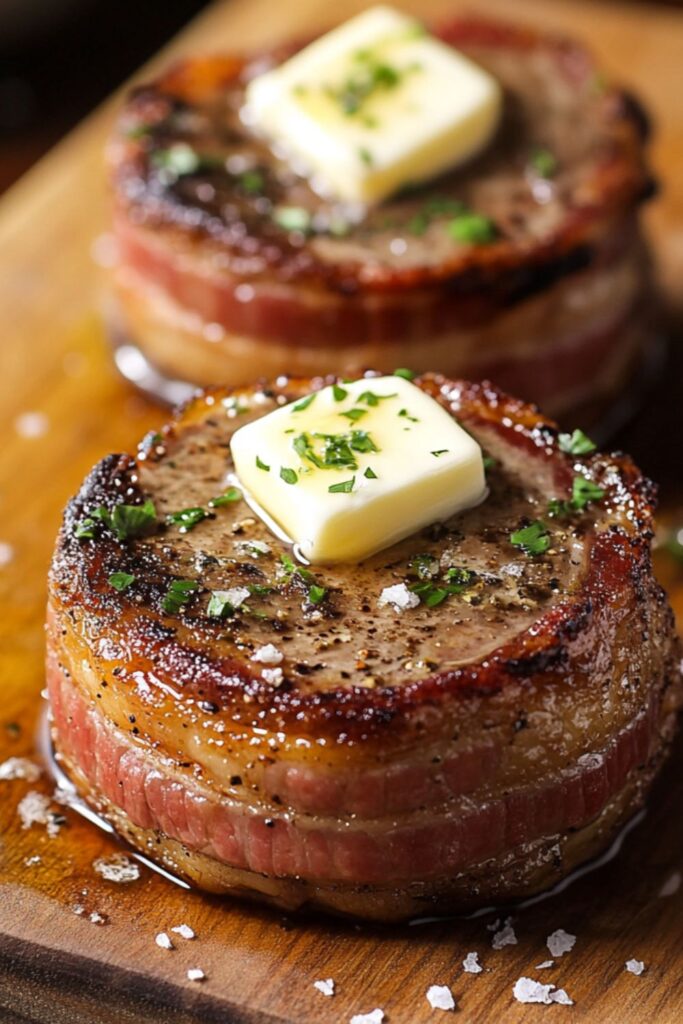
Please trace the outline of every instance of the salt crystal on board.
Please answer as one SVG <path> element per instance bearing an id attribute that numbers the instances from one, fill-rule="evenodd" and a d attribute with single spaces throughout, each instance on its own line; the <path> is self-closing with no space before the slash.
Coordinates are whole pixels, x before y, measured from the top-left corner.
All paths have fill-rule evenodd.
<path id="1" fill-rule="evenodd" d="M 517 938 L 511 923 L 513 918 L 508 917 L 505 922 L 503 928 L 493 934 L 492 943 L 492 949 L 497 950 L 509 945 L 517 944 Z"/>
<path id="2" fill-rule="evenodd" d="M 187 977 L 190 981 L 194 981 L 199 982 L 205 980 L 206 976 L 204 972 L 201 968 L 190 968 L 187 972 Z"/>
<path id="3" fill-rule="evenodd" d="M 513 987 L 513 995 L 516 1000 L 522 1003 L 539 1003 L 548 1005 L 555 1003 L 566 1005 L 574 1005 L 564 989 L 558 989 L 552 984 L 547 985 L 526 977 L 520 977 Z"/>
<path id="4" fill-rule="evenodd" d="M 433 985 L 427 990 L 426 997 L 428 1002 L 433 1009 L 439 1009 L 445 1011 L 451 1011 L 455 1009 L 455 1001 L 451 991 L 447 986 L 439 985 Z"/>
<path id="5" fill-rule="evenodd" d="M 177 926 L 173 926 L 170 930 L 179 935 L 184 939 L 191 940 L 196 938 L 196 934 L 192 928 L 184 923 Z"/>
<path id="6" fill-rule="evenodd" d="M 385 1017 L 382 1009 L 376 1008 L 368 1013 L 355 1015 L 350 1019 L 350 1024 L 383 1024 Z"/>
<path id="7" fill-rule="evenodd" d="M 22 757 L 11 757 L 0 765 L 0 781 L 24 780 L 35 783 L 42 773 L 41 768 L 28 758 Z"/>
<path id="8" fill-rule="evenodd" d="M 36 791 L 30 791 L 20 802 L 17 808 L 24 829 L 30 829 L 34 824 L 45 825 L 49 838 L 55 838 L 65 820 L 61 816 L 50 810 L 50 797 Z"/>
<path id="9" fill-rule="evenodd" d="M 553 957 L 558 958 L 569 952 L 573 949 L 576 941 L 576 936 L 566 932 L 562 929 L 558 929 L 547 937 L 546 943 L 549 950 Z"/>
<path id="10" fill-rule="evenodd" d="M 625 964 L 626 971 L 638 976 L 643 974 L 645 970 L 645 962 L 634 959 L 630 959 Z"/>
<path id="11" fill-rule="evenodd" d="M 155 943 L 161 948 L 167 950 L 173 950 L 174 948 L 173 944 L 170 938 L 166 932 L 161 932 L 156 935 L 155 939 Z"/>
<path id="12" fill-rule="evenodd" d="M 140 876 L 140 869 L 138 864 L 123 854 L 114 854 L 108 857 L 100 857 L 93 862 L 94 869 L 105 880 L 118 883 L 128 883 L 137 880 Z"/>
<path id="13" fill-rule="evenodd" d="M 469 952 L 463 961 L 463 968 L 466 973 L 480 973 L 483 969 L 478 960 L 478 952 Z"/>
<path id="14" fill-rule="evenodd" d="M 335 981 L 331 978 L 313 981 L 313 987 L 327 997 L 331 997 L 334 995 L 335 987 Z"/>
<path id="15" fill-rule="evenodd" d="M 554 960 L 547 960 L 535 966 L 537 970 L 544 969 L 552 968 L 554 965 Z"/>

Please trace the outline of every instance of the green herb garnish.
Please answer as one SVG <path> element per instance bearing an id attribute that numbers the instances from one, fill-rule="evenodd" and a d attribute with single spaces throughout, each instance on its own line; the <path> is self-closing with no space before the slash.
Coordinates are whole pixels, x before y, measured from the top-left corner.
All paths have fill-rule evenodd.
<path id="1" fill-rule="evenodd" d="M 466 212 L 458 215 L 448 223 L 448 232 L 453 239 L 464 244 L 484 244 L 492 242 L 497 236 L 497 231 L 495 225 L 491 219 L 483 215 L 470 212 Z"/>
<path id="2" fill-rule="evenodd" d="M 368 466 L 364 472 L 364 477 L 370 479 L 378 479 L 377 474 L 373 471 L 371 467 Z"/>
<path id="3" fill-rule="evenodd" d="M 409 589 L 419 597 L 421 602 L 428 607 L 436 607 L 450 596 L 460 594 L 476 581 L 476 573 L 466 569 L 456 568 L 449 569 L 442 580 L 433 581 L 428 565 L 425 561 L 423 570 L 424 574 L 420 581 L 409 585 Z M 417 556 L 417 558 L 431 559 L 431 556 Z M 415 558 L 411 564 L 415 564 Z"/>
<path id="4" fill-rule="evenodd" d="M 368 413 L 368 409 L 356 408 L 351 408 L 353 409 L 340 413 L 340 415 L 348 419 L 352 422 L 356 422 L 363 417 Z"/>
<path id="5" fill-rule="evenodd" d="M 537 520 L 527 526 L 515 531 L 510 534 L 510 543 L 514 546 L 521 549 L 525 553 L 533 556 L 542 554 L 547 551 L 550 546 L 551 540 L 546 525 L 542 522 Z"/>
<path id="6" fill-rule="evenodd" d="M 293 469 L 285 467 L 281 467 L 280 472 L 280 478 L 288 484 L 293 485 L 298 482 L 298 475 Z"/>
<path id="7" fill-rule="evenodd" d="M 276 207 L 272 215 L 274 222 L 283 229 L 289 231 L 308 232 L 311 227 L 312 217 L 309 211 L 302 207 L 290 206 Z"/>
<path id="8" fill-rule="evenodd" d="M 230 487 L 225 493 L 209 500 L 208 505 L 212 508 L 221 507 L 238 501 L 242 499 L 242 492 L 236 487 Z"/>
<path id="9" fill-rule="evenodd" d="M 419 419 L 414 417 L 409 413 L 407 409 L 404 408 L 399 411 L 398 416 L 406 419 L 411 422 L 415 423 L 419 422 Z"/>
<path id="10" fill-rule="evenodd" d="M 409 369 L 405 368 L 398 368 L 393 371 L 393 375 L 411 381 L 418 375 L 415 372 Z"/>
<path id="11" fill-rule="evenodd" d="M 558 164 L 557 159 L 553 153 L 546 148 L 536 147 L 532 152 L 529 161 L 530 165 L 537 173 L 541 177 L 546 179 L 550 178 L 556 173 Z"/>
<path id="12" fill-rule="evenodd" d="M 362 162 L 367 166 L 372 166 L 373 162 L 373 158 L 371 153 L 366 147 L 362 147 L 358 149 L 358 154 Z"/>
<path id="13" fill-rule="evenodd" d="M 265 464 L 257 454 L 255 460 L 256 467 L 265 472 L 270 472 L 270 466 Z"/>
<path id="14" fill-rule="evenodd" d="M 166 518 L 166 522 L 172 525 L 178 525 L 180 533 L 185 533 L 191 530 L 199 523 L 210 516 L 203 508 L 198 507 L 194 507 L 167 514 Z"/>
<path id="15" fill-rule="evenodd" d="M 263 192 L 265 185 L 265 177 L 260 171 L 254 170 L 248 170 L 239 175 L 239 184 L 243 191 L 250 195 L 259 194 Z"/>
<path id="16" fill-rule="evenodd" d="M 447 453 L 450 450 L 444 449 L 440 450 L 437 450 L 431 451 L 430 455 L 431 454 L 435 457 L 439 457 L 443 454 Z"/>
<path id="17" fill-rule="evenodd" d="M 321 603 L 324 599 L 327 592 L 325 588 L 316 584 L 310 586 L 308 593 L 308 599 L 311 604 L 316 605 Z"/>
<path id="18" fill-rule="evenodd" d="M 134 575 L 124 572 L 113 572 L 108 578 L 108 582 L 113 588 L 119 592 L 123 592 L 134 583 L 136 578 Z"/>
<path id="19" fill-rule="evenodd" d="M 162 604 L 163 610 L 169 614 L 178 614 L 184 606 L 188 604 L 191 599 L 192 595 L 199 587 L 198 582 L 193 580 L 174 580 L 170 584 L 166 594 L 163 599 Z"/>
<path id="20" fill-rule="evenodd" d="M 398 397 L 396 393 L 388 395 L 379 395 L 370 391 L 366 391 L 361 394 L 358 399 L 359 402 L 363 402 L 371 407 L 377 407 L 381 400 Z"/>
<path id="21" fill-rule="evenodd" d="M 338 402 L 343 400 L 348 396 L 348 391 L 339 385 L 335 383 L 332 388 L 334 400 Z"/>
<path id="22" fill-rule="evenodd" d="M 295 412 L 303 411 L 308 408 L 317 396 L 317 392 L 314 392 L 298 402 L 292 407 L 292 411 Z"/>
<path id="23" fill-rule="evenodd" d="M 328 492 L 333 493 L 348 493 L 352 492 L 355 482 L 355 476 L 345 481 L 328 486 Z"/>
<path id="24" fill-rule="evenodd" d="M 591 502 L 598 501 L 603 498 L 605 493 L 604 489 L 582 476 L 577 476 L 573 478 L 571 504 L 572 508 L 578 511 L 582 510 Z"/>
<path id="25" fill-rule="evenodd" d="M 235 613 L 235 606 L 231 603 L 228 591 L 213 591 L 210 598 L 207 609 L 207 613 L 210 617 L 217 618 L 225 618 Z"/>
<path id="26" fill-rule="evenodd" d="M 155 167 L 169 172 L 177 177 L 192 174 L 199 170 L 202 160 L 193 148 L 186 143 L 177 143 L 169 148 L 156 150 L 152 155 L 151 160 Z"/>
<path id="27" fill-rule="evenodd" d="M 572 434 L 564 433 L 559 434 L 558 439 L 558 445 L 561 451 L 568 454 L 579 455 L 589 454 L 596 450 L 596 445 L 584 432 L 579 429 L 575 429 Z"/>
<path id="28" fill-rule="evenodd" d="M 148 499 L 141 505 L 135 506 L 119 503 L 111 510 L 104 507 L 97 508 L 75 526 L 74 533 L 77 539 L 93 539 L 97 520 L 101 522 L 121 541 L 149 534 L 157 522 L 155 505 Z"/>

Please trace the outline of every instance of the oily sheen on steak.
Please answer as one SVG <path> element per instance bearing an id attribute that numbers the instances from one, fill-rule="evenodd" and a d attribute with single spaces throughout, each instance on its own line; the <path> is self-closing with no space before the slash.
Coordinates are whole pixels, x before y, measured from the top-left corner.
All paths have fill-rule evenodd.
<path id="1" fill-rule="evenodd" d="M 637 220 L 638 207 L 653 187 L 645 161 L 643 117 L 625 93 L 602 84 L 592 59 L 575 43 L 492 22 L 459 18 L 441 27 L 440 37 L 486 68 L 500 81 L 506 95 L 501 126 L 492 144 L 470 164 L 369 209 L 323 197 L 249 128 L 242 115 L 247 80 L 293 53 L 294 46 L 253 58 L 199 57 L 183 62 L 129 97 L 108 151 L 114 194 L 114 227 L 121 258 L 114 272 L 118 331 L 133 340 L 165 375 L 201 384 L 250 382 L 255 364 L 267 375 L 332 372 L 358 375 L 367 365 L 387 370 L 404 365 L 478 379 L 484 376 L 556 412 L 620 389 L 644 342 L 648 263 Z M 471 238 L 454 235 L 451 221 L 464 210 L 484 219 L 484 233 Z"/>
<path id="2" fill-rule="evenodd" d="M 489 495 L 482 505 L 417 534 L 361 563 L 305 568 L 252 512 L 231 480 L 229 437 L 236 427 L 331 381 L 281 380 L 267 387 L 201 395 L 170 425 L 144 440 L 137 455 L 111 455 L 96 466 L 66 510 L 49 582 L 48 683 L 57 753 L 83 795 L 135 845 L 205 889 L 261 898 L 287 908 L 309 905 L 380 920 L 453 910 L 539 891 L 603 848 L 641 802 L 669 744 L 681 695 L 680 656 L 668 604 L 650 569 L 653 488 L 626 456 L 566 453 L 577 446 L 534 410 L 485 384 L 472 386 L 429 374 L 415 381 L 471 432 L 487 452 Z"/>

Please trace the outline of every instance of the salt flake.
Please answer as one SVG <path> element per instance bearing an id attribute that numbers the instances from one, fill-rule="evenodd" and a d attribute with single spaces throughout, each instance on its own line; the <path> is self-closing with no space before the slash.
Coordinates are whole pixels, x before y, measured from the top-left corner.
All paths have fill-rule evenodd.
<path id="1" fill-rule="evenodd" d="M 440 985 L 433 985 L 427 990 L 426 997 L 428 1002 L 433 1009 L 439 1009 L 445 1011 L 451 1011 L 455 1009 L 455 1000 L 449 987 Z"/>
<path id="2" fill-rule="evenodd" d="M 537 965 L 535 969 L 539 970 L 552 968 L 554 965 L 554 960 L 547 960 Z"/>
<path id="3" fill-rule="evenodd" d="M 17 808 L 24 829 L 30 829 L 34 824 L 45 825 L 49 838 L 55 838 L 65 820 L 62 816 L 50 810 L 51 801 L 49 797 L 36 791 L 30 791 L 20 802 Z"/>
<path id="4" fill-rule="evenodd" d="M 174 948 L 173 944 L 170 938 L 166 932 L 161 932 L 156 935 L 155 939 L 155 943 L 161 948 L 167 950 L 173 950 Z"/>
<path id="5" fill-rule="evenodd" d="M 546 985 L 526 977 L 520 977 L 513 987 L 513 995 L 516 1000 L 522 1003 L 539 1003 L 548 1005 L 555 1003 L 566 1005 L 574 1005 L 564 989 L 558 989 L 552 984 Z"/>
<path id="6" fill-rule="evenodd" d="M 478 960 L 478 952 L 469 952 L 463 961 L 463 968 L 466 973 L 481 973 L 483 969 Z"/>
<path id="7" fill-rule="evenodd" d="M 418 606 L 420 602 L 418 595 L 409 590 L 405 583 L 401 583 L 383 589 L 378 599 L 378 606 L 382 607 L 387 605 L 391 605 L 395 611 L 401 612 Z"/>
<path id="8" fill-rule="evenodd" d="M 546 943 L 549 950 L 553 957 L 558 958 L 569 952 L 573 949 L 576 941 L 576 936 L 566 932 L 562 929 L 558 929 L 547 937 Z"/>
<path id="9" fill-rule="evenodd" d="M 41 768 L 28 758 L 20 757 L 11 757 L 0 765 L 0 781 L 6 781 L 22 779 L 31 782 L 36 782 L 42 773 Z"/>
<path id="10" fill-rule="evenodd" d="M 313 987 L 325 996 L 330 997 L 334 996 L 335 990 L 335 981 L 331 978 L 313 981 Z"/>
<path id="11" fill-rule="evenodd" d="M 385 1018 L 383 1010 L 377 1008 L 366 1014 L 358 1014 L 353 1016 L 350 1021 L 350 1024 L 382 1024 Z"/>
<path id="12" fill-rule="evenodd" d="M 196 938 L 196 934 L 192 928 L 186 924 L 181 924 L 171 928 L 171 931 L 179 935 L 184 939 L 191 940 Z"/>
<path id="13" fill-rule="evenodd" d="M 276 687 L 280 686 L 284 679 L 284 674 L 282 669 L 278 667 L 274 668 L 263 668 L 261 675 L 263 680 L 267 683 Z"/>
<path id="14" fill-rule="evenodd" d="M 283 660 L 283 655 L 275 645 L 269 643 L 255 650 L 250 660 L 267 665 L 279 665 Z"/>
<path id="15" fill-rule="evenodd" d="M 93 863 L 94 870 L 105 880 L 118 883 L 128 883 L 137 880 L 140 876 L 140 869 L 138 864 L 123 854 L 116 854 L 96 859 Z"/>
<path id="16" fill-rule="evenodd" d="M 625 970 L 637 976 L 642 975 L 645 970 L 645 962 L 634 959 L 630 959 L 625 964 Z"/>
<path id="17" fill-rule="evenodd" d="M 517 944 L 517 938 L 514 930 L 512 926 L 512 918 L 507 918 L 502 929 L 496 931 L 492 938 L 492 949 L 498 950 L 506 946 Z"/>
<path id="18" fill-rule="evenodd" d="M 200 982 L 206 979 L 205 972 L 200 968 L 190 968 L 187 972 L 187 976 L 188 980 L 193 981 Z"/>

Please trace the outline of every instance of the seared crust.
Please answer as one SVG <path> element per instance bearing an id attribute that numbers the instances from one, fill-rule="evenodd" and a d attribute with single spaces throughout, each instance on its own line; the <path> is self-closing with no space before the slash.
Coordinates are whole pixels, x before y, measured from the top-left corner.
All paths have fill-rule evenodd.
<path id="1" fill-rule="evenodd" d="M 308 240 L 278 227 L 271 218 L 272 204 L 297 204 L 313 210 L 330 207 L 314 195 L 304 180 L 281 175 L 261 142 L 247 136 L 237 120 L 219 136 L 211 117 L 234 115 L 245 80 L 269 63 L 282 60 L 293 47 L 260 58 L 210 57 L 186 61 L 131 95 L 109 152 L 119 217 L 163 235 L 173 252 L 221 258 L 223 268 L 253 281 L 265 276 L 344 294 L 430 290 L 448 281 L 451 301 L 465 307 L 484 298 L 491 310 L 514 302 L 605 255 L 605 241 L 653 187 L 643 159 L 643 116 L 629 97 L 617 89 L 597 87 L 597 71 L 583 48 L 564 40 L 479 20 L 456 20 L 442 28 L 440 35 L 498 73 L 508 91 L 508 109 L 501 137 L 470 169 L 446 176 L 436 184 L 384 204 L 340 239 L 327 232 Z M 449 245 L 436 259 L 426 255 L 438 236 L 427 229 L 424 246 L 417 237 L 410 242 L 409 257 L 396 259 L 388 245 L 435 194 L 462 200 L 494 218 L 501 234 L 493 244 L 474 246 Z M 218 167 L 166 184 L 154 168 L 154 154 L 177 141 L 188 141 L 220 162 L 234 153 L 245 153 L 267 176 L 264 195 L 245 195 L 238 176 Z M 528 180 L 528 160 L 533 147 L 552 145 L 560 164 L 551 195 L 538 204 Z M 560 124 L 552 125 L 553 96 L 560 92 Z"/>
<path id="2" fill-rule="evenodd" d="M 57 748 L 85 796 L 141 847 L 155 834 L 165 862 L 212 891 L 246 890 L 284 906 L 313 905 L 384 919 L 399 919 L 429 907 L 444 911 L 539 890 L 600 849 L 641 802 L 670 741 L 682 697 L 680 651 L 666 597 L 653 578 L 650 557 L 654 488 L 625 455 L 565 455 L 555 425 L 535 410 L 486 384 L 469 384 L 427 374 L 415 382 L 451 412 L 497 461 L 489 473 L 490 496 L 484 504 L 358 564 L 315 568 L 327 593 L 322 605 L 311 605 L 305 579 L 282 576 L 279 557 L 290 550 L 235 503 L 181 536 L 162 516 L 187 506 L 204 507 L 226 484 L 230 432 L 243 422 L 331 381 L 282 380 L 257 388 L 201 394 L 163 431 L 145 439 L 137 455 L 111 455 L 97 466 L 66 510 L 49 581 L 48 674 Z M 411 560 L 426 555 L 443 565 L 465 565 L 477 574 L 472 589 L 441 605 L 399 613 L 376 605 L 381 588 L 410 577 Z M 78 539 L 73 532 L 95 509 L 152 498 L 160 518 L 147 535 L 121 543 L 102 525 L 91 539 Z M 548 499 L 567 499 L 577 474 L 600 486 L 605 494 L 585 510 L 554 519 L 548 515 Z M 548 523 L 552 546 L 540 558 L 522 554 L 509 543 L 510 530 L 539 517 Z M 234 585 L 252 587 L 253 598 L 228 621 L 207 615 L 208 593 Z M 192 579 L 198 586 L 183 609 L 163 610 L 170 583 Z M 267 673 L 254 652 L 268 642 L 280 650 L 280 676 Z M 121 594 L 107 581 L 113 572 L 130 573 L 135 582 Z M 257 557 L 239 547 L 267 540 L 271 550 Z"/>

